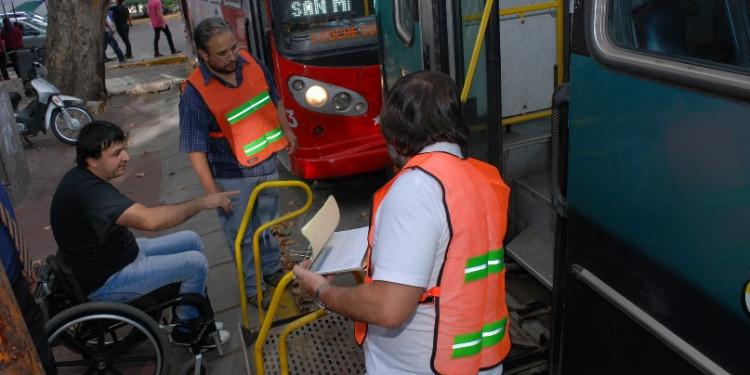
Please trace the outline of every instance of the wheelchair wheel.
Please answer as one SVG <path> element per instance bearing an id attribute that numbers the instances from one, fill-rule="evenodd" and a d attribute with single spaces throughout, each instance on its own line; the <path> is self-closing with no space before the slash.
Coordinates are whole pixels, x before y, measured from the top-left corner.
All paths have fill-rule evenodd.
<path id="1" fill-rule="evenodd" d="M 129 305 L 113 302 L 90 302 L 73 307 L 54 316 L 46 325 L 47 336 L 52 348 L 59 374 L 67 374 L 96 373 L 100 374 L 113 373 L 166 374 L 169 363 L 168 341 L 154 320 L 143 312 Z"/>

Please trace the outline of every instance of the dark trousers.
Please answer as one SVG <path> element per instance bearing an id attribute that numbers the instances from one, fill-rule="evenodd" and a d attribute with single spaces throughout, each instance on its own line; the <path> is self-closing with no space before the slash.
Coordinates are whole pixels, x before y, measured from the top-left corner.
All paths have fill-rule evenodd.
<path id="1" fill-rule="evenodd" d="M 0 60 L 0 72 L 4 80 L 10 79 L 7 70 L 7 60 L 8 55 L 10 57 L 12 66 L 16 74 L 16 76 L 20 78 L 20 75 L 18 63 L 18 58 L 16 53 L 9 53 L 15 50 L 7 50 L 8 54 L 4 53 L 1 53 Z"/>
<path id="2" fill-rule="evenodd" d="M 125 45 L 126 49 L 125 56 L 128 58 L 132 58 L 132 51 L 131 44 L 129 40 L 129 25 L 126 23 L 116 25 L 116 31 L 123 41 Z"/>
<path id="3" fill-rule="evenodd" d="M 159 28 L 155 27 L 154 30 L 155 34 L 154 39 L 154 52 L 159 53 L 158 43 L 160 39 L 160 33 L 163 32 L 166 36 L 171 52 L 174 53 L 176 50 L 173 42 L 172 35 L 167 24 L 163 28 Z"/>
<path id="4" fill-rule="evenodd" d="M 28 286 L 23 278 L 19 278 L 12 287 L 17 303 L 22 314 L 39 357 L 47 375 L 57 375 L 57 369 L 50 346 L 47 340 L 45 329 L 45 323 L 42 311 L 36 303 L 30 292 Z"/>

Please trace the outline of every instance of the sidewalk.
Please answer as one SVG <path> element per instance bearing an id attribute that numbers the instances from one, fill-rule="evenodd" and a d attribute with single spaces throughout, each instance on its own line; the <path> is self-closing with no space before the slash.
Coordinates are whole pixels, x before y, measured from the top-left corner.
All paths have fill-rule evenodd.
<path id="1" fill-rule="evenodd" d="M 177 63 L 131 68 L 107 69 L 107 88 L 114 95 L 94 117 L 99 120 L 108 120 L 120 125 L 130 136 L 129 153 L 131 157 L 126 173 L 112 182 L 120 191 L 133 199 L 146 205 L 172 204 L 203 195 L 203 190 L 189 162 L 187 155 L 178 151 L 178 120 L 179 84 L 192 72 L 189 63 Z M 235 265 L 227 248 L 215 211 L 204 211 L 182 225 L 161 233 L 141 233 L 134 231 L 137 236 L 154 236 L 186 229 L 194 230 L 202 236 L 210 268 L 208 283 L 212 304 L 218 320 L 224 321 L 233 338 L 225 348 L 225 355 L 219 358 L 216 349 L 204 354 L 210 372 L 218 374 L 247 374 L 237 322 L 242 321 Z M 49 211 L 52 195 L 62 175 L 74 166 L 75 147 L 61 143 L 50 133 L 31 138 L 33 146 L 24 142 L 24 150 L 30 173 L 30 185 L 16 207 L 16 214 L 33 259 L 43 259 L 57 250 L 50 228 Z M 184 363 L 191 358 L 184 348 L 172 346 L 170 374 L 177 374 Z M 249 309 L 250 327 L 258 327 L 257 311 Z M 170 61 L 170 57 L 150 60 Z"/>

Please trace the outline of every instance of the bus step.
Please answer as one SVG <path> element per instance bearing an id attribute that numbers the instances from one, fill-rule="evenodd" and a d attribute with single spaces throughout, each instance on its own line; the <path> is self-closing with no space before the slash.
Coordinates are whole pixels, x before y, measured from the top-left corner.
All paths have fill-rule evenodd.
<path id="1" fill-rule="evenodd" d="M 553 284 L 553 252 L 554 238 L 553 233 L 547 230 L 543 230 L 536 225 L 531 224 L 527 227 L 506 246 L 506 252 L 522 266 L 527 271 L 547 288 L 551 291 Z"/>

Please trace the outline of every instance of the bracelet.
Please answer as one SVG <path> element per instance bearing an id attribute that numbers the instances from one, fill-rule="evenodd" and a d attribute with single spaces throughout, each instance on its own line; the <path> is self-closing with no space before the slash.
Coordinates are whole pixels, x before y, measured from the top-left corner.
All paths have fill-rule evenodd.
<path id="1" fill-rule="evenodd" d="M 322 292 L 329 287 L 333 286 L 333 284 L 327 282 L 318 286 L 315 293 L 316 301 L 320 308 L 324 310 L 327 313 L 331 313 L 331 312 L 323 302 L 321 298 Z"/>

